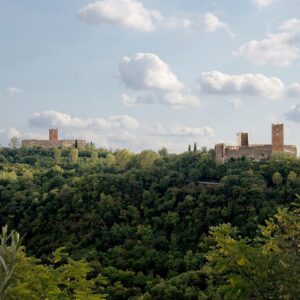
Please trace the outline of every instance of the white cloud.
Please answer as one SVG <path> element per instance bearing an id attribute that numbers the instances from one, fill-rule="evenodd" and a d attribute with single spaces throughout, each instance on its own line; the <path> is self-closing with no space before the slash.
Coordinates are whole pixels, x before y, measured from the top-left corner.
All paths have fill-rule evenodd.
<path id="1" fill-rule="evenodd" d="M 170 29 L 190 30 L 194 31 L 195 30 L 199 30 L 207 33 L 211 33 L 215 32 L 219 30 L 223 30 L 232 37 L 233 35 L 230 26 L 226 23 L 221 21 L 215 14 L 209 12 L 197 18 L 177 17 L 173 17 L 165 18 L 164 22 L 163 27 Z"/>
<path id="2" fill-rule="evenodd" d="M 199 82 L 201 87 L 204 92 L 213 94 L 230 95 L 240 95 L 238 94 L 251 95 L 263 96 L 271 99 L 275 99 L 279 98 L 283 96 L 285 92 L 285 87 L 283 83 L 279 78 L 273 77 L 268 77 L 264 75 L 260 74 L 251 74 L 231 75 L 227 74 L 217 71 L 213 71 L 209 72 L 203 72 L 200 77 Z"/>
<path id="3" fill-rule="evenodd" d="M 12 127 L 11 127 L 7 129 L 0 129 L 0 145 L 8 145 L 12 137 L 16 137 L 19 138 L 21 137 L 21 133 L 16 128 Z"/>
<path id="4" fill-rule="evenodd" d="M 121 27 L 125 27 L 137 30 L 149 32 L 154 31 L 156 27 L 155 22 L 162 18 L 161 13 L 155 10 L 150 10 L 145 8 L 142 3 L 136 0 L 100 0 L 102 1 L 97 1 L 86 6 L 79 10 L 79 16 L 81 20 L 86 22 L 92 25 L 96 25 L 100 23 L 106 23 L 114 25 L 117 25 Z"/>
<path id="5" fill-rule="evenodd" d="M 176 76 L 171 70 L 169 66 L 164 62 L 156 55 L 151 53 L 136 53 L 132 58 L 124 56 L 119 65 L 119 70 L 122 81 L 129 87 L 133 89 L 140 90 L 149 90 L 165 92 L 172 91 L 179 91 L 183 88 L 183 84 L 178 80 Z"/>
<path id="6" fill-rule="evenodd" d="M 298 104 L 293 106 L 292 106 L 286 114 L 285 112 L 285 116 L 288 120 L 298 123 L 300 123 L 300 104 Z"/>
<path id="7" fill-rule="evenodd" d="M 136 129 L 139 127 L 139 122 L 135 119 L 131 117 L 125 115 L 121 116 L 111 116 L 107 118 L 87 118 L 85 119 L 81 118 L 73 117 L 68 114 L 56 111 L 44 111 L 39 113 L 35 113 L 29 120 L 29 125 L 33 127 L 45 127 L 43 128 L 55 127 L 65 128 L 82 129 L 94 128 L 103 129 L 118 128 Z"/>
<path id="8" fill-rule="evenodd" d="M 135 0 L 101 0 L 89 4 L 79 10 L 79 19 L 91 25 L 108 24 L 140 31 L 149 32 L 164 28 L 167 29 L 200 30 L 206 32 L 214 32 L 218 30 L 225 30 L 228 34 L 232 35 L 229 25 L 221 21 L 217 16 L 212 13 L 207 13 L 196 18 L 181 16 L 163 16 L 162 13 L 157 10 L 145 8 L 142 2 Z"/>
<path id="9" fill-rule="evenodd" d="M 228 34 L 232 35 L 231 29 L 230 29 L 229 25 L 223 22 L 221 22 L 219 18 L 215 15 L 211 13 L 206 13 L 203 18 L 203 27 L 206 32 L 214 32 L 220 29 L 223 30 L 225 30 Z"/>
<path id="10" fill-rule="evenodd" d="M 207 126 L 201 127 L 190 127 L 179 124 L 169 125 L 165 125 L 160 123 L 156 123 L 150 130 L 151 135 L 167 136 L 186 137 L 186 136 L 193 137 L 197 136 L 201 137 L 206 136 L 214 136 L 214 131 L 211 127 Z"/>
<path id="11" fill-rule="evenodd" d="M 238 50 L 234 52 L 234 56 L 241 57 L 250 62 L 260 65 L 271 65 L 279 67 L 285 67 L 290 65 L 296 60 L 300 57 L 300 50 L 299 46 L 300 36 L 300 19 L 291 19 L 283 23 L 280 27 L 281 32 L 274 34 L 270 34 L 265 38 L 261 40 L 253 40 L 246 43 L 241 46 Z"/>
<path id="12" fill-rule="evenodd" d="M 115 128 L 119 128 L 132 129 L 137 129 L 140 127 L 140 123 L 134 118 L 133 118 L 129 116 L 123 115 L 121 116 L 111 116 L 107 118 L 107 122 L 109 123 L 111 127 Z"/>
<path id="13" fill-rule="evenodd" d="M 237 98 L 233 98 L 235 99 L 230 99 L 229 102 L 235 110 L 237 110 L 241 108 L 243 105 L 244 107 L 244 102 L 241 100 Z"/>
<path id="14" fill-rule="evenodd" d="M 105 118 L 78 118 L 65 113 L 54 111 L 43 111 L 45 112 L 35 113 L 29 120 L 29 125 L 35 127 L 37 132 L 25 132 L 21 133 L 12 129 L 8 130 L 0 130 L 0 142 L 5 142 L 6 146 L 9 141 L 8 136 L 17 136 L 22 139 L 26 138 L 41 139 L 47 139 L 48 128 L 54 126 L 59 128 L 59 134 L 60 138 L 85 139 L 88 141 L 93 141 L 99 147 L 103 147 L 115 149 L 118 148 L 127 148 L 137 152 L 146 149 L 158 150 L 164 146 L 173 152 L 179 152 L 187 150 L 188 146 L 196 141 L 199 146 L 207 146 L 211 147 L 215 144 L 214 137 L 214 130 L 209 126 L 187 126 L 179 123 L 171 124 L 158 123 L 148 124 L 144 122 L 140 122 L 134 118 L 129 116 L 109 116 Z"/>
<path id="15" fill-rule="evenodd" d="M 259 8 L 263 8 L 267 7 L 271 5 L 276 1 L 272 0 L 254 0 L 254 2 Z"/>
<path id="16" fill-rule="evenodd" d="M 151 53 L 138 53 L 131 57 L 124 57 L 119 64 L 119 73 L 121 81 L 130 89 L 140 92 L 147 93 L 147 98 L 152 100 L 157 99 L 161 102 L 176 108 L 187 106 L 196 106 L 200 104 L 198 97 L 188 90 L 182 82 L 178 79 L 169 66 L 156 55 Z M 133 106 L 144 101 L 143 96 L 128 96 L 127 94 L 123 94 L 122 99 L 123 103 L 128 106 L 129 105 Z"/>
<path id="17" fill-rule="evenodd" d="M 290 97 L 300 97 L 300 83 L 295 83 L 287 87 L 287 95 Z"/>
<path id="18" fill-rule="evenodd" d="M 295 18 L 291 19 L 290 19 L 284 22 L 280 27 L 280 29 L 284 31 L 295 32 L 300 31 L 300 20 Z"/>

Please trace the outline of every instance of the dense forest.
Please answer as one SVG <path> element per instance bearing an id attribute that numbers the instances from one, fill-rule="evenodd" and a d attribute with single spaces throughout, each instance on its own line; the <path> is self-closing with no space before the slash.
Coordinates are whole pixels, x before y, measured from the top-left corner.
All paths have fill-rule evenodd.
<path id="1" fill-rule="evenodd" d="M 247 159 L 233 160 L 221 165 L 215 164 L 213 150 L 190 151 L 180 154 L 171 154 L 165 149 L 155 152 L 146 150 L 136 155 L 127 150 L 110 151 L 105 149 L 96 149 L 91 145 L 85 150 L 22 148 L 16 149 L 0 148 L 0 226 L 2 226 L 0 257 L 0 278 L 10 277 L 6 284 L 0 283 L 0 299 L 132 299 L 139 300 L 162 299 L 299 299 L 300 285 L 300 213 L 298 195 L 300 191 L 300 159 L 279 155 L 260 162 L 255 162 Z"/>

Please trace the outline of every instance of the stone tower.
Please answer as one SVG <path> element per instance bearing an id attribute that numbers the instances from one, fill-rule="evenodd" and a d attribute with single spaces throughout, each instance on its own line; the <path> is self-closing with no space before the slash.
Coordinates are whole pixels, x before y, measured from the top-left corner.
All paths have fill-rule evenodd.
<path id="1" fill-rule="evenodd" d="M 284 152 L 284 125 L 282 124 L 272 124 L 272 153 L 280 152 Z"/>
<path id="2" fill-rule="evenodd" d="M 54 143 L 58 141 L 58 129 L 49 129 L 49 141 L 52 143 Z"/>
<path id="3" fill-rule="evenodd" d="M 220 144 L 215 145 L 215 157 L 217 162 L 220 163 L 224 163 L 225 161 L 225 144 L 222 143 Z"/>
<path id="4" fill-rule="evenodd" d="M 237 145 L 243 147 L 248 147 L 249 145 L 249 137 L 248 133 L 244 133 L 240 132 L 238 133 L 237 134 Z"/>

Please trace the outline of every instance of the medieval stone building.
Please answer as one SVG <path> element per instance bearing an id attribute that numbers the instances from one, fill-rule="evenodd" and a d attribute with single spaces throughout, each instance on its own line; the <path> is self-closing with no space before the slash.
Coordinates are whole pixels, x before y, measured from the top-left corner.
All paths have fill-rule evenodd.
<path id="1" fill-rule="evenodd" d="M 223 143 L 215 145 L 215 149 L 216 161 L 220 163 L 224 163 L 226 161 L 231 158 L 240 158 L 245 157 L 250 158 L 256 161 L 263 159 L 270 158 L 273 153 L 285 153 L 289 154 L 293 156 L 297 156 L 297 150 L 296 146 L 292 145 L 284 145 L 284 124 L 272 124 L 272 144 L 250 144 L 249 135 L 248 133 L 237 133 L 237 146 L 228 146 Z"/>
<path id="2" fill-rule="evenodd" d="M 40 140 L 34 139 L 22 140 L 22 146 L 25 147 L 36 146 L 46 148 L 76 148 L 74 147 L 81 148 L 85 148 L 86 144 L 86 141 L 84 140 L 66 139 L 68 140 L 59 140 L 58 135 L 58 129 L 49 129 L 49 140 Z"/>

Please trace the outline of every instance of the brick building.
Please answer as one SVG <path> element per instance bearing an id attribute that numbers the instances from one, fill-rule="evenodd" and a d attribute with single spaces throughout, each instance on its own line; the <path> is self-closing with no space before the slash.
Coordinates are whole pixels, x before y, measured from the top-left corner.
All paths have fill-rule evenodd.
<path id="1" fill-rule="evenodd" d="M 34 139 L 22 140 L 22 146 L 25 147 L 29 147 L 36 146 L 46 148 L 74 148 L 76 145 L 77 142 L 77 148 L 85 148 L 86 144 L 86 141 L 84 140 L 69 139 L 63 140 L 59 140 L 58 135 L 58 129 L 49 129 L 49 140 L 40 140 Z"/>
<path id="2" fill-rule="evenodd" d="M 216 161 L 220 163 L 224 163 L 226 161 L 231 158 L 236 158 L 247 157 L 252 159 L 256 161 L 263 159 L 270 158 L 273 153 L 285 153 L 289 154 L 293 156 L 297 156 L 297 150 L 296 146 L 292 145 L 284 145 L 284 124 L 272 124 L 272 144 L 250 144 L 249 135 L 248 133 L 237 133 L 237 146 L 228 146 L 223 143 L 215 145 L 215 149 Z"/>

